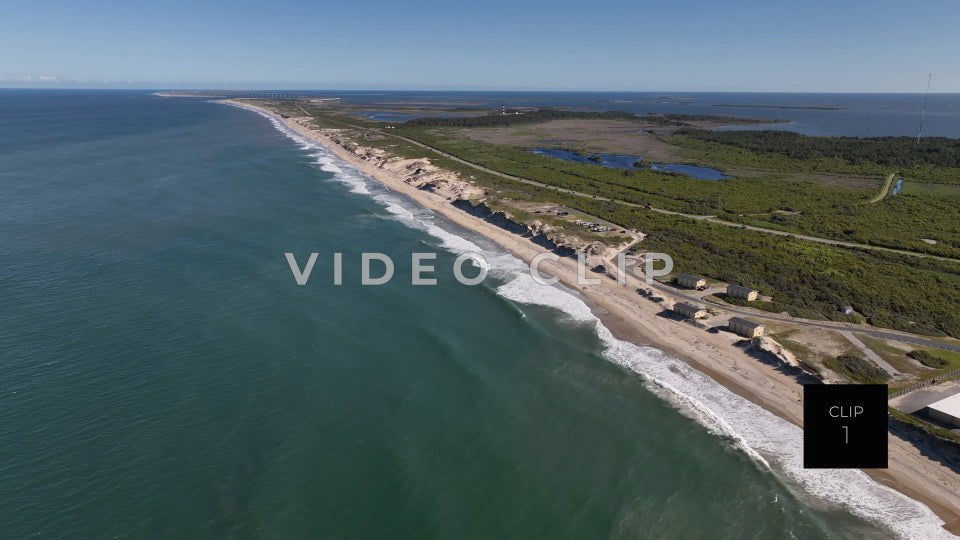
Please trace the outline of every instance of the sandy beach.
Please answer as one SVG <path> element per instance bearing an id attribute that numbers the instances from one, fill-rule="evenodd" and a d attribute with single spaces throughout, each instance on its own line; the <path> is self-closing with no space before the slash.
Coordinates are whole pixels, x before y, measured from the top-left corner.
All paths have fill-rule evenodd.
<path id="1" fill-rule="evenodd" d="M 690 365 L 736 394 L 797 426 L 802 425 L 802 387 L 794 376 L 752 356 L 736 345 L 738 338 L 726 332 L 710 333 L 684 322 L 660 315 L 662 306 L 637 294 L 636 289 L 646 285 L 630 275 L 625 286 L 604 275 L 600 285 L 578 286 L 576 261 L 563 257 L 557 263 L 545 262 L 540 267 L 547 273 L 555 275 L 568 287 L 576 290 L 608 329 L 619 339 L 640 345 L 654 347 Z M 230 104 L 257 110 L 276 119 L 301 135 L 314 141 L 389 189 L 407 197 L 458 225 L 487 237 L 526 262 L 544 250 L 541 246 L 455 207 L 446 194 L 419 189 L 406 181 L 404 176 L 338 144 L 329 131 L 311 128 L 308 118 L 284 118 L 260 107 L 228 100 Z M 956 534 L 960 533 L 960 475 L 941 463 L 924 456 L 916 446 L 891 434 L 889 438 L 889 469 L 865 471 L 876 481 L 926 505 L 944 521 L 946 529 Z M 592 257 L 589 263 L 610 265 L 614 252 Z"/>

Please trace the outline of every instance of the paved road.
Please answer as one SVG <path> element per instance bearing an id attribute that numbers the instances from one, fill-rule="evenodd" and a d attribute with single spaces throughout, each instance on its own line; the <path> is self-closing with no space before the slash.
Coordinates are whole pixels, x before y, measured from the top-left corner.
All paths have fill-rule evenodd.
<path id="1" fill-rule="evenodd" d="M 482 165 L 463 159 L 439 149 L 409 138 L 389 132 L 388 130 L 361 126 L 329 118 L 325 119 L 356 129 L 374 131 L 413 144 L 480 171 L 507 179 L 555 191 L 606 202 L 614 202 L 632 207 L 650 210 L 655 212 L 709 222 L 724 226 L 754 231 L 778 236 L 787 237 L 829 245 L 874 251 L 879 251 L 960 263 L 960 259 L 934 255 L 912 251 L 825 238 L 742 224 L 724 220 L 712 215 L 698 215 L 651 207 L 644 205 L 563 188 L 493 170 Z M 305 114 L 310 115 L 306 110 L 300 107 Z"/>
<path id="2" fill-rule="evenodd" d="M 878 354 L 871 349 L 850 331 L 845 330 L 840 332 L 848 341 L 860 350 L 871 360 L 893 377 L 901 377 L 902 373 L 880 357 Z"/>

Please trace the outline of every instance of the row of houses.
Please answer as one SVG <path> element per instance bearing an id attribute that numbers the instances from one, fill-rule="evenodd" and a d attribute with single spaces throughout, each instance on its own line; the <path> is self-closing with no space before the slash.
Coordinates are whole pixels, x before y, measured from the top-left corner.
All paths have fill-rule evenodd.
<path id="1" fill-rule="evenodd" d="M 689 274 L 678 274 L 676 277 L 676 285 L 695 290 L 703 290 L 707 288 L 707 283 L 705 278 Z M 731 297 L 745 299 L 749 301 L 753 301 L 759 299 L 759 291 L 751 288 L 733 284 L 727 286 L 726 294 Z"/>
<path id="2" fill-rule="evenodd" d="M 726 296 L 731 298 L 744 299 L 748 301 L 756 301 L 760 295 L 759 291 L 745 286 L 733 284 L 729 284 L 726 289 Z M 687 274 L 678 274 L 676 277 L 676 285 L 686 288 L 696 290 L 704 290 L 708 287 L 706 279 L 695 275 Z M 839 308 L 840 312 L 846 315 L 851 315 L 856 314 L 854 307 L 847 305 Z"/>
<path id="3" fill-rule="evenodd" d="M 734 317 L 728 320 L 727 326 L 730 331 L 741 336 L 749 338 L 753 338 L 762 336 L 766 330 L 763 325 L 738 317 Z M 703 307 L 687 302 L 677 302 L 672 308 L 673 312 L 685 318 L 695 320 L 706 318 L 709 312 Z"/>

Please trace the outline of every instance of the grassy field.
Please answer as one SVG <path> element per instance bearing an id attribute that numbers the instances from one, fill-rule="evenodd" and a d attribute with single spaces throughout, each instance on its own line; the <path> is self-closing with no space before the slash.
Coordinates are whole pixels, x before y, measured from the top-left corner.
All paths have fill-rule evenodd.
<path id="1" fill-rule="evenodd" d="M 910 375 L 916 380 L 926 380 L 960 368 L 960 353 L 922 347 L 912 347 L 908 349 L 900 344 L 895 345 L 882 340 L 861 334 L 856 336 L 886 361 L 903 373 Z M 907 356 L 911 350 L 918 350 L 925 351 L 933 356 L 946 362 L 943 367 L 934 369 L 923 365 Z M 907 386 L 906 383 L 899 386 Z"/>

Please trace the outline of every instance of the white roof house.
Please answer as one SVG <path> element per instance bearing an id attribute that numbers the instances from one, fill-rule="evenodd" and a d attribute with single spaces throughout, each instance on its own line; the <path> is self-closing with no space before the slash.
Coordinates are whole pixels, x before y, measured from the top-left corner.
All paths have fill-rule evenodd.
<path id="1" fill-rule="evenodd" d="M 931 417 L 942 422 L 958 427 L 960 427 L 960 391 L 958 393 L 928 405 L 928 412 Z"/>

